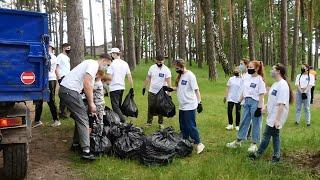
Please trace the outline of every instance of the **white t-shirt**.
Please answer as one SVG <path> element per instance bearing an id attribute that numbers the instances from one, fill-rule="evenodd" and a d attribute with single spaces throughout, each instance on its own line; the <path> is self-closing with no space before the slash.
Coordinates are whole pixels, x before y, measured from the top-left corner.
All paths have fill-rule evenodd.
<path id="1" fill-rule="evenodd" d="M 281 129 L 286 121 L 288 115 L 289 109 L 289 101 L 290 95 L 288 83 L 284 80 L 283 79 L 279 81 L 274 83 L 270 89 L 269 92 L 267 107 L 268 114 L 267 121 L 267 125 L 273 128 L 276 120 L 277 113 L 279 106 L 279 104 L 284 104 L 285 106 L 281 115 L 280 120 L 280 128 L 278 129 Z"/>
<path id="2" fill-rule="evenodd" d="M 150 92 L 155 94 L 158 93 L 163 86 L 167 86 L 166 78 L 170 78 L 171 76 L 171 72 L 168 67 L 163 64 L 161 68 L 160 68 L 155 64 L 149 68 L 148 75 L 151 79 L 149 91 Z"/>
<path id="3" fill-rule="evenodd" d="M 302 74 L 298 74 L 296 77 L 295 85 L 298 86 L 300 85 L 300 88 L 305 88 L 309 85 L 314 86 L 315 84 L 315 80 L 313 75 L 309 74 L 309 77 L 307 74 L 303 74 L 300 79 L 300 75 Z M 310 92 L 310 91 L 311 90 L 307 91 Z M 300 84 L 299 82 L 300 80 Z"/>
<path id="4" fill-rule="evenodd" d="M 62 77 L 69 73 L 70 71 L 70 58 L 66 55 L 62 53 L 60 53 L 57 57 L 57 65 L 59 65 L 59 70 L 61 78 Z"/>
<path id="5" fill-rule="evenodd" d="M 112 75 L 112 80 L 109 86 L 109 88 L 110 92 L 118 90 L 124 90 L 125 88 L 125 79 L 126 75 L 130 75 L 131 74 L 130 69 L 128 63 L 123 60 L 119 59 L 115 59 L 110 65 L 108 68 L 107 73 L 108 74 Z"/>
<path id="6" fill-rule="evenodd" d="M 94 60 L 85 60 L 74 68 L 73 69 L 72 71 L 65 76 L 61 83 L 61 85 L 69 89 L 76 91 L 80 93 L 83 89 L 83 81 L 86 74 L 87 74 L 91 75 L 92 79 L 92 87 L 93 87 L 95 79 L 99 66 L 98 62 Z"/>
<path id="7" fill-rule="evenodd" d="M 265 94 L 266 92 L 266 87 L 265 83 L 260 75 L 259 75 L 255 77 L 251 76 L 246 77 L 243 81 L 244 86 L 243 87 L 243 96 L 244 98 L 248 98 L 248 97 L 253 99 L 257 101 L 259 101 L 259 95 L 261 94 Z"/>
<path id="8" fill-rule="evenodd" d="M 188 71 L 181 75 L 177 89 L 177 93 L 179 104 L 179 109 L 182 110 L 186 111 L 191 110 L 195 110 L 197 107 L 199 102 L 198 102 L 195 91 L 199 89 L 195 75 L 190 71 Z"/>
<path id="9" fill-rule="evenodd" d="M 57 59 L 56 57 L 53 53 L 49 53 L 50 57 L 50 61 L 51 65 L 50 70 L 48 76 L 48 80 L 51 81 L 57 80 L 56 74 L 55 72 L 57 64 Z"/>
<path id="10" fill-rule="evenodd" d="M 229 90 L 227 98 L 227 102 L 231 102 L 238 103 L 239 101 L 239 100 L 241 93 L 241 89 L 242 83 L 243 81 L 241 77 L 238 77 L 234 76 L 232 77 L 228 80 L 227 85 L 229 88 Z"/>

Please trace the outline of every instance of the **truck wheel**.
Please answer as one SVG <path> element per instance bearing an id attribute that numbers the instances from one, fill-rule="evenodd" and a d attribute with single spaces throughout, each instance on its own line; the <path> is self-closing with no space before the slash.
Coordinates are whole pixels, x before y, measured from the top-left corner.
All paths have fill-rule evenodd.
<path id="1" fill-rule="evenodd" d="M 4 172 L 7 177 L 14 179 L 22 179 L 25 177 L 27 169 L 28 153 L 28 145 L 26 144 L 7 144 L 3 149 L 4 168 Z"/>

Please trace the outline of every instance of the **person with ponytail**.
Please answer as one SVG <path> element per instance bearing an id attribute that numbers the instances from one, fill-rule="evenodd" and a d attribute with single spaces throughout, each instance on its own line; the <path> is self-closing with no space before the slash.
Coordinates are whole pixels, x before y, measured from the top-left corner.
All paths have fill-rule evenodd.
<path id="1" fill-rule="evenodd" d="M 187 69 L 185 65 L 185 60 L 179 59 L 174 61 L 174 63 L 178 76 L 175 83 L 176 87 L 172 88 L 165 86 L 162 88 L 166 91 L 170 92 L 176 89 L 179 105 L 179 118 L 180 130 L 182 134 L 184 139 L 189 139 L 190 136 L 196 145 L 197 154 L 203 153 L 205 146 L 201 142 L 199 134 L 196 123 L 196 112 L 201 113 L 203 109 L 201 102 L 201 97 L 199 87 L 195 75 L 191 71 Z"/>
<path id="2" fill-rule="evenodd" d="M 305 118 L 307 125 L 307 127 L 310 127 L 311 119 L 310 107 L 311 95 L 311 89 L 314 85 L 315 83 L 314 76 L 313 76 L 309 74 L 310 70 L 309 65 L 305 64 L 304 63 L 301 67 L 301 74 L 297 74 L 295 84 L 297 86 L 296 101 L 296 120 L 295 125 L 299 125 L 300 122 L 302 105 L 304 106 Z"/>
<path id="3" fill-rule="evenodd" d="M 257 146 L 260 142 L 260 134 L 262 119 L 262 110 L 264 106 L 264 95 L 266 92 L 266 86 L 264 80 L 264 67 L 262 61 L 250 61 L 248 71 L 249 76 L 243 80 L 243 91 L 239 101 L 240 103 L 243 99 L 245 100 L 244 104 L 244 108 L 243 115 L 239 130 L 237 134 L 237 139 L 234 141 L 226 144 L 227 148 L 236 148 L 241 146 L 242 141 L 246 140 L 248 134 L 250 123 L 252 123 L 252 143 L 248 150 L 249 152 L 253 152 L 257 151 L 258 147 Z"/>
<path id="4" fill-rule="evenodd" d="M 261 144 L 256 152 L 249 154 L 249 157 L 254 160 L 261 157 L 267 148 L 272 136 L 273 142 L 273 154 L 272 161 L 277 163 L 280 159 L 280 130 L 286 122 L 289 110 L 289 104 L 292 104 L 293 100 L 293 93 L 288 82 L 286 80 L 286 67 L 282 64 L 276 64 L 272 69 L 270 73 L 271 77 L 277 81 L 271 86 L 268 94 L 267 113 L 268 114 L 267 119 L 266 125 Z"/>

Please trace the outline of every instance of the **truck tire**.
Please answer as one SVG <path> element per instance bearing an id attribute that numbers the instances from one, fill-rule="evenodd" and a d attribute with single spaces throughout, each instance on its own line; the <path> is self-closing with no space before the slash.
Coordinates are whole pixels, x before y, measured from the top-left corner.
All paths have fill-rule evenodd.
<path id="1" fill-rule="evenodd" d="M 4 174 L 11 179 L 23 179 L 26 175 L 27 170 L 28 152 L 28 147 L 27 143 L 25 144 L 10 144 L 6 145 L 3 149 L 4 169 Z"/>

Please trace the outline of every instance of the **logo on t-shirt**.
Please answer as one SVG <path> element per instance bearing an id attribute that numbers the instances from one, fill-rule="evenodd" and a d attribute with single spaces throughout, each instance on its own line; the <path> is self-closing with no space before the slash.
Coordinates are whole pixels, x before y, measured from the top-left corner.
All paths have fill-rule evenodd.
<path id="1" fill-rule="evenodd" d="M 186 80 L 182 80 L 181 83 L 182 85 L 186 85 L 187 83 L 187 81 Z"/>
<path id="2" fill-rule="evenodd" d="M 159 77 L 164 77 L 164 74 L 163 73 L 159 73 Z"/>
<path id="3" fill-rule="evenodd" d="M 276 96 L 277 94 L 277 90 L 273 90 L 271 94 L 271 95 Z"/>
<path id="4" fill-rule="evenodd" d="M 252 88 L 256 88 L 256 84 L 255 83 L 251 83 L 250 86 Z"/>
<path id="5" fill-rule="evenodd" d="M 310 81 L 310 77 L 308 77 L 307 76 L 306 81 Z"/>

